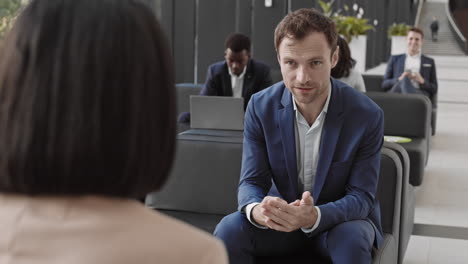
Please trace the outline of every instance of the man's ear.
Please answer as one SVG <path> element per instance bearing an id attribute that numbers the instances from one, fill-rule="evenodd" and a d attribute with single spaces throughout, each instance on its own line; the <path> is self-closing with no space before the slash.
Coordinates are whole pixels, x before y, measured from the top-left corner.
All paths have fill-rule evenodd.
<path id="1" fill-rule="evenodd" d="M 280 56 L 277 52 L 277 59 L 280 66 L 281 66 L 281 61 Z"/>
<path id="2" fill-rule="evenodd" d="M 339 46 L 337 46 L 333 54 L 332 53 L 331 62 L 331 68 L 334 68 L 338 62 L 339 58 Z"/>

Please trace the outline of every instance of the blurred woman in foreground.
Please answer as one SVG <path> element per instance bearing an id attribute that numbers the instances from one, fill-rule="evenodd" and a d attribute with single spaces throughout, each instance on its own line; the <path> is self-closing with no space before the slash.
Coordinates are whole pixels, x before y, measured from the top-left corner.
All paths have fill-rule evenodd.
<path id="1" fill-rule="evenodd" d="M 0 54 L 0 234 L 0 263 L 45 263 L 50 264 L 105 263 L 228 263 L 223 245 L 208 234 L 146 208 L 134 199 L 160 188 L 165 182 L 173 159 L 175 136 L 175 101 L 172 59 L 163 33 L 154 15 L 146 5 L 137 0 L 33 0 L 20 15 L 4 42 Z"/>

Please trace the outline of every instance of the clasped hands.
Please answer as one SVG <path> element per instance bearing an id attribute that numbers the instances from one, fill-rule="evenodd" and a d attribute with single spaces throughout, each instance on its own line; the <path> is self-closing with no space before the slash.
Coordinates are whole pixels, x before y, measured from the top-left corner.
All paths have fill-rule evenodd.
<path id="1" fill-rule="evenodd" d="M 413 73 L 406 71 L 402 73 L 398 79 L 399 80 L 401 81 L 404 77 L 407 77 L 411 79 L 412 80 L 414 80 L 420 84 L 424 84 L 425 80 L 424 79 L 419 72 L 415 72 Z"/>
<path id="2" fill-rule="evenodd" d="M 271 229 L 284 232 L 291 232 L 301 228 L 305 228 L 310 229 L 316 222 L 318 215 L 317 209 L 315 208 L 313 199 L 309 191 L 307 191 L 302 194 L 302 199 L 289 203 L 278 197 L 266 196 L 261 203 L 255 206 L 252 210 L 252 217 L 257 224 L 268 227 Z"/>

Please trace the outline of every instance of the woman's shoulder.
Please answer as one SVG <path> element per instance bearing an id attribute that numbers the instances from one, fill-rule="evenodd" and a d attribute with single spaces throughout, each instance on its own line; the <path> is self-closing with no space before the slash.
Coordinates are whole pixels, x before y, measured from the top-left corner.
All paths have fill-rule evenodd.
<path id="1" fill-rule="evenodd" d="M 129 222 L 135 230 L 132 235 L 135 239 L 139 239 L 145 241 L 144 245 L 140 245 L 148 251 L 143 254 L 150 254 L 159 260 L 164 259 L 163 263 L 176 263 L 182 259 L 186 259 L 188 264 L 190 262 L 198 263 L 203 261 L 203 263 L 227 263 L 227 256 L 222 242 L 217 239 L 210 234 L 159 212 L 141 206 L 133 209 L 133 215 L 135 222 Z"/>
<path id="2" fill-rule="evenodd" d="M 227 263 L 227 255 L 222 243 L 210 234 L 177 220 L 145 207 L 138 201 L 127 199 L 91 196 L 83 197 L 31 197 L 20 195 L 0 195 L 0 214 L 4 223 L 0 231 L 21 229 L 26 230 L 19 236 L 11 234 L 10 239 L 14 240 L 24 249 L 32 252 L 41 251 L 43 258 L 37 258 L 35 263 L 92 263 L 97 261 L 102 264 L 145 263 L 222 263 Z M 39 242 L 37 234 L 50 239 Z M 55 256 L 53 261 L 46 256 Z M 40 246 L 28 247 L 36 244 L 40 242 Z M 76 254 L 77 249 L 80 253 L 78 258 Z M 0 251 L 5 250 L 0 244 Z"/>
<path id="3" fill-rule="evenodd" d="M 350 76 L 360 76 L 361 74 L 361 73 L 356 67 L 352 67 L 350 70 Z"/>

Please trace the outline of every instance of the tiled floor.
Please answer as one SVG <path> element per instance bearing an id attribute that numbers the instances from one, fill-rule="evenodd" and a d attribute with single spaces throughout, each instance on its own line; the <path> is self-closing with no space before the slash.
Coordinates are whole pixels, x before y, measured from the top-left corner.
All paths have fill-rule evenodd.
<path id="1" fill-rule="evenodd" d="M 451 264 L 464 264 L 468 263 L 468 240 L 464 240 L 440 238 L 436 238 L 424 236 L 412 236 L 404 262 L 406 264 L 440 264 L 444 263 Z"/>
<path id="2" fill-rule="evenodd" d="M 464 68 L 466 74 L 459 76 L 467 80 L 454 82 L 441 80 L 439 85 L 440 89 L 439 97 L 438 120 L 437 134 L 434 136 L 429 161 L 425 171 L 425 182 L 416 190 L 416 205 L 415 222 L 419 223 L 461 227 L 468 228 L 468 125 L 466 121 L 468 116 L 468 73 L 468 56 Z M 412 236 L 409 245 L 405 258 L 404 263 L 468 263 L 468 240 Z M 451 68 L 440 68 L 437 63 L 438 70 L 443 72 Z"/>
<path id="3" fill-rule="evenodd" d="M 432 138 L 432 145 L 428 164 L 425 169 L 425 176 L 423 184 L 416 189 L 416 202 L 415 223 L 453 227 L 461 227 L 464 234 L 468 234 L 468 101 L 468 56 L 462 57 L 433 56 L 436 62 L 439 85 L 437 132 Z M 468 240 L 433 237 L 426 236 L 431 232 L 421 230 L 423 236 L 415 235 L 411 237 L 404 261 L 405 264 L 468 263 Z M 370 70 L 371 73 L 384 74 L 385 64 Z M 442 232 L 437 236 L 445 236 Z"/>

